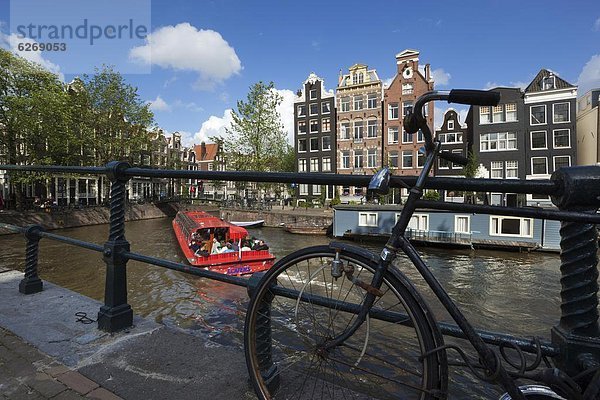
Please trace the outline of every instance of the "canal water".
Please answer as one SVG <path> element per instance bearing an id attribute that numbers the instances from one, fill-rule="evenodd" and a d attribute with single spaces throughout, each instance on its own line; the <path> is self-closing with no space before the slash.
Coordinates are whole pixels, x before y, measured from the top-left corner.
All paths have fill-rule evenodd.
<path id="1" fill-rule="evenodd" d="M 420 248 L 424 258 L 438 279 L 474 325 L 479 328 L 507 332 L 528 337 L 537 336 L 548 338 L 550 328 L 559 321 L 560 262 L 558 254 L 542 253 L 521 253 Z M 242 332 L 247 300 L 245 289 L 131 261 L 128 265 L 129 302 L 135 313 L 224 345 L 241 347 Z M 40 246 L 39 266 L 41 278 L 99 300 L 103 299 L 105 268 L 99 253 L 43 239 Z M 126 237 L 130 241 L 132 251 L 180 262 L 185 262 L 173 233 L 170 219 L 156 219 L 126 223 Z M 253 235 L 264 239 L 278 258 L 304 247 L 328 243 L 329 239 L 322 236 L 293 235 L 276 228 L 249 229 Z M 25 241 L 20 235 L 0 236 L 0 267 L 23 268 Z M 453 369 L 451 398 L 471 397 L 476 389 L 476 397 L 498 394 L 496 390 L 478 384 L 475 389 L 469 385 L 471 378 L 461 369 Z M 398 265 L 420 290 L 440 321 L 450 321 L 411 265 L 402 256 L 398 261 Z M 57 231 L 62 235 L 102 244 L 108 236 L 108 224 Z M 382 244 L 369 243 L 364 245 L 379 253 Z"/>

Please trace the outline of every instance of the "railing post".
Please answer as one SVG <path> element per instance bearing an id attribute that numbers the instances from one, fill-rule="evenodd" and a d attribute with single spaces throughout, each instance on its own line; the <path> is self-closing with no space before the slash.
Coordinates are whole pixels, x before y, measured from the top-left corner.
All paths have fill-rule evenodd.
<path id="1" fill-rule="evenodd" d="M 559 324 L 552 329 L 552 342 L 560 347 L 560 356 L 556 365 L 572 376 L 595 365 L 600 366 L 600 332 L 598 308 L 598 232 L 595 224 L 567 222 L 562 222 L 560 230 L 561 240 L 560 244 L 561 248 L 561 315 Z M 600 206 L 600 167 L 594 166 L 563 168 L 552 174 L 552 180 L 559 182 L 562 187 L 562 195 L 552 197 L 553 203 L 562 210 L 586 212 L 594 215 Z"/>
<path id="2" fill-rule="evenodd" d="M 105 305 L 101 307 L 98 316 L 98 328 L 104 331 L 113 332 L 132 326 L 133 322 L 133 311 L 127 301 L 127 290 L 126 269 L 127 259 L 121 255 L 130 250 L 130 246 L 125 237 L 126 182 L 130 179 L 124 175 L 123 171 L 131 166 L 126 162 L 112 162 L 107 165 L 107 175 L 111 182 L 110 193 L 110 218 L 109 237 L 104 246 L 103 257 L 106 264 L 105 299 Z"/>
<path id="3" fill-rule="evenodd" d="M 26 249 L 26 255 L 24 277 L 19 284 L 19 292 L 25 294 L 31 294 L 41 292 L 43 289 L 43 281 L 39 278 L 37 269 L 38 265 L 38 260 L 39 244 L 40 238 L 39 233 L 43 231 L 42 227 L 38 225 L 30 225 L 25 229 L 24 234 L 27 240 Z"/>
<path id="4" fill-rule="evenodd" d="M 278 389 L 280 382 L 277 367 L 273 362 L 271 350 L 272 346 L 271 325 L 271 303 L 273 299 L 273 294 L 266 295 L 258 306 L 256 325 L 256 352 L 258 359 L 259 369 L 264 380 L 268 382 L 269 390 L 273 393 Z M 260 281 L 265 273 L 254 273 L 249 279 L 247 288 L 250 298 L 254 295 Z"/>

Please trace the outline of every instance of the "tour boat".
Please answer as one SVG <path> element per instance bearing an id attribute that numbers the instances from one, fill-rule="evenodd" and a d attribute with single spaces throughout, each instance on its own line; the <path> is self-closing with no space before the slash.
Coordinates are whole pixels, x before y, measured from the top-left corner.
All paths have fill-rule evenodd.
<path id="1" fill-rule="evenodd" d="M 269 269 L 274 263 L 275 256 L 267 250 L 255 250 L 241 251 L 241 242 L 248 236 L 247 230 L 242 227 L 236 226 L 210 214 L 199 211 L 179 211 L 173 221 L 173 228 L 179 244 L 189 263 L 194 266 L 229 275 L 244 275 Z M 240 250 L 233 252 L 220 253 L 204 256 L 196 254 L 190 247 L 193 232 L 199 237 L 208 238 L 209 243 L 213 242 L 213 238 L 218 237 L 225 241 L 232 239 L 239 246 Z"/>

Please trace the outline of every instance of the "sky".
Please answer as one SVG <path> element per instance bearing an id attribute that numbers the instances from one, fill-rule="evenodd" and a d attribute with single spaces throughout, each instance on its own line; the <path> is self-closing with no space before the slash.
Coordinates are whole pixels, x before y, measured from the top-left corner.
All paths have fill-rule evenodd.
<path id="1" fill-rule="evenodd" d="M 235 109 L 237 100 L 246 98 L 249 86 L 259 81 L 272 81 L 284 100 L 278 110 L 290 139 L 293 134 L 293 97 L 311 71 L 323 78 L 327 89 L 336 88 L 338 73 L 357 62 L 376 69 L 383 82 L 393 77 L 396 69 L 395 55 L 406 48 L 420 50 L 420 64 L 430 63 L 438 89 L 465 88 L 486 89 L 497 86 L 526 86 L 542 67 L 550 69 L 569 82 L 579 86 L 579 95 L 600 86 L 600 7 L 598 0 L 580 1 L 432 1 L 426 2 L 390 1 L 276 1 L 226 0 L 222 1 L 144 0 L 106 0 L 102 2 L 86 0 L 0 0 L 0 45 L 44 66 L 67 82 L 101 64 L 113 65 L 151 106 L 158 126 L 168 132 L 180 131 L 187 146 L 222 134 L 231 121 L 230 110 Z M 68 41 L 68 51 L 19 51 L 18 44 L 34 39 L 17 37 L 16 25 L 27 21 L 39 24 L 74 24 L 83 17 L 104 26 L 133 20 L 148 28 L 149 35 L 108 40 L 100 38 L 91 46 L 88 39 Z M 435 111 L 437 122 L 448 105 L 438 104 Z M 43 9 L 52 3 L 52 10 Z M 34 7 L 27 3 L 40 3 Z"/>

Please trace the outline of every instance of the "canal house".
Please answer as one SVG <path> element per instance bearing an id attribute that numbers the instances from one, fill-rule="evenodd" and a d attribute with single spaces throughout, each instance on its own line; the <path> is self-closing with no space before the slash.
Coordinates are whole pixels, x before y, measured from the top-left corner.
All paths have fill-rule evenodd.
<path id="1" fill-rule="evenodd" d="M 515 250 L 539 250 L 556 251 L 560 249 L 560 222 L 530 218 L 454 212 L 426 209 L 418 209 L 411 218 L 406 236 L 412 241 L 421 244 L 469 248 L 493 248 Z M 402 208 L 397 205 L 339 205 L 334 207 L 333 230 L 334 236 L 340 238 L 387 238 L 400 215 Z"/>

